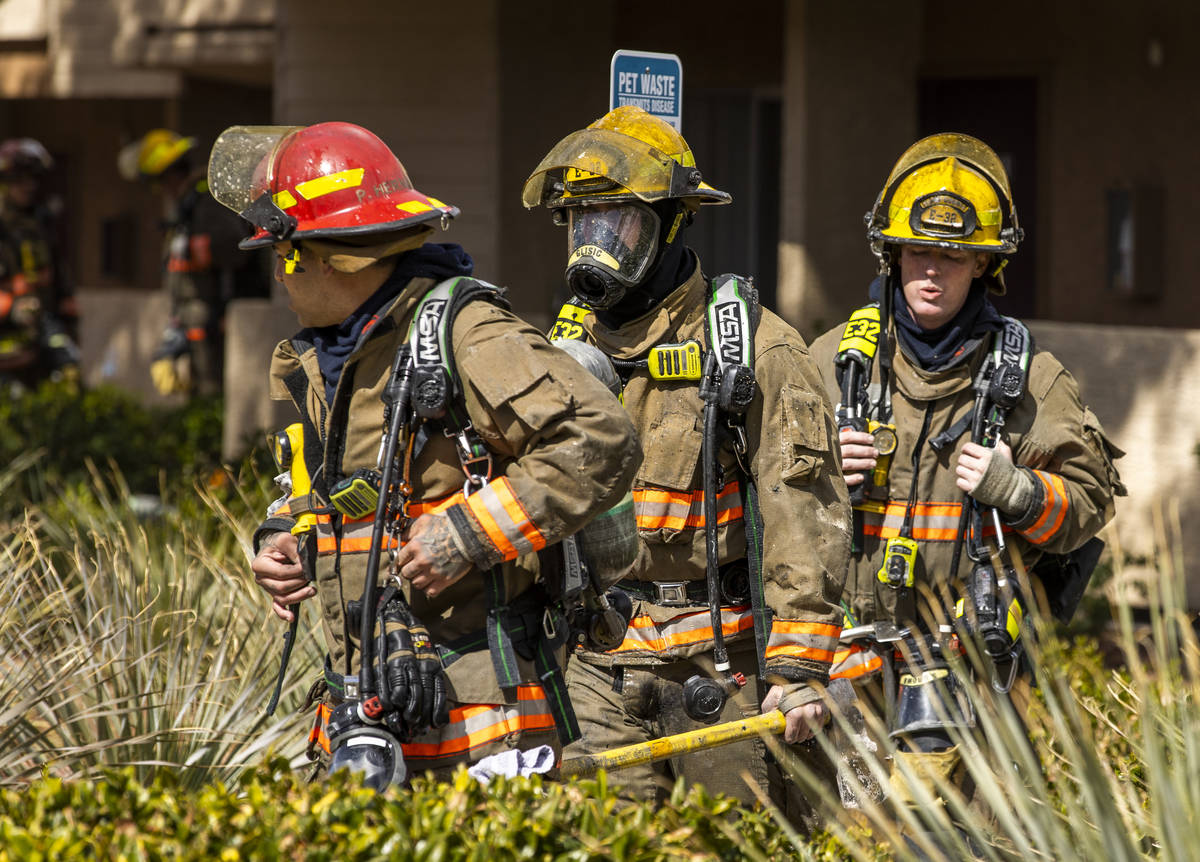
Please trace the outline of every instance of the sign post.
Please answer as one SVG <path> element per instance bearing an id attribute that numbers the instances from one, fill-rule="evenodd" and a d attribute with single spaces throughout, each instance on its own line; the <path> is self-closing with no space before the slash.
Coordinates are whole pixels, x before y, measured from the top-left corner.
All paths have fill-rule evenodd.
<path id="1" fill-rule="evenodd" d="M 681 131 L 682 97 L 682 65 L 678 55 L 626 50 L 619 50 L 613 53 L 610 69 L 610 110 L 625 105 L 634 105 L 671 124 L 677 131 Z"/>

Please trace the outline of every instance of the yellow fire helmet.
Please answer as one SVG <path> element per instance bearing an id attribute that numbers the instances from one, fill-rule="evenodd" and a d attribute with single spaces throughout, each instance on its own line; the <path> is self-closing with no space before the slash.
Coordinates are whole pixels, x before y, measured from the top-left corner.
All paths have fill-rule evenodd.
<path id="1" fill-rule="evenodd" d="M 142 178 L 152 178 L 160 176 L 171 165 L 196 145 L 196 139 L 192 137 L 185 137 L 166 129 L 155 129 L 148 132 L 141 138 L 123 147 L 118 154 L 118 168 L 121 176 L 127 180 L 132 181 Z"/>
<path id="2" fill-rule="evenodd" d="M 941 133 L 924 138 L 911 146 L 896 163 L 871 212 L 867 214 L 868 236 L 874 248 L 887 243 L 921 245 L 1005 254 L 1014 253 L 1024 233 L 1019 227 L 1006 172 L 997 154 L 982 141 L 961 133 Z"/>
<path id="3" fill-rule="evenodd" d="M 703 182 L 690 148 L 682 136 L 671 125 L 635 106 L 622 106 L 611 111 L 582 130 L 570 134 L 555 145 L 532 173 L 524 185 L 522 200 L 525 207 L 531 209 L 541 204 L 553 208 L 637 200 L 648 203 L 680 198 L 691 211 L 703 204 L 727 204 L 732 196 Z"/>

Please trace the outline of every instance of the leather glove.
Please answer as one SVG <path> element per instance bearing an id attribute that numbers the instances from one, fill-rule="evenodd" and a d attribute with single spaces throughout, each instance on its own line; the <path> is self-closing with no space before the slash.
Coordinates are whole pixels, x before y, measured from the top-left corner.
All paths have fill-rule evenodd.
<path id="1" fill-rule="evenodd" d="M 448 721 L 447 685 L 441 660 L 427 629 L 415 616 L 403 598 L 398 595 L 386 601 L 382 609 L 381 620 L 384 632 L 383 667 L 379 677 L 381 691 L 380 699 L 386 711 L 398 712 L 402 716 L 410 738 L 427 730 L 445 725 Z"/>

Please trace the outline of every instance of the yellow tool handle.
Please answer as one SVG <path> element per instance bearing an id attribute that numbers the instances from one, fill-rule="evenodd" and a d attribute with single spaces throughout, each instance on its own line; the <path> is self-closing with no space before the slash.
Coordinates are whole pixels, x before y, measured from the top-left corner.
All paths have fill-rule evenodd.
<path id="1" fill-rule="evenodd" d="M 561 778 L 588 776 L 601 769 L 614 770 L 657 761 L 712 748 L 765 734 L 782 734 L 786 725 L 786 719 L 778 709 L 766 714 L 728 722 L 628 746 L 597 754 L 566 759 L 558 769 Z"/>

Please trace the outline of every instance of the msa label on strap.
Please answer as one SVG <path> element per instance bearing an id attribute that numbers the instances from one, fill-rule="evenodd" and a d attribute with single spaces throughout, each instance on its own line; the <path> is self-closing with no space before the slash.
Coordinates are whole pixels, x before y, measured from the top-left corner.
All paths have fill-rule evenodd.
<path id="1" fill-rule="evenodd" d="M 457 277 L 436 284 L 419 302 L 410 325 L 408 341 L 413 369 L 412 404 L 418 415 L 426 419 L 441 419 L 458 393 L 457 378 L 449 345 L 450 331 L 457 309 L 470 298 L 482 295 L 507 308 L 499 288 L 477 279 Z"/>
<path id="2" fill-rule="evenodd" d="M 712 296 L 707 311 L 708 332 L 711 348 L 715 351 L 719 368 L 732 365 L 753 366 L 754 347 L 750 305 L 755 301 L 752 295 L 753 287 L 745 281 L 732 274 L 725 274 L 714 279 Z"/>

